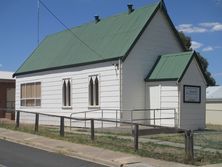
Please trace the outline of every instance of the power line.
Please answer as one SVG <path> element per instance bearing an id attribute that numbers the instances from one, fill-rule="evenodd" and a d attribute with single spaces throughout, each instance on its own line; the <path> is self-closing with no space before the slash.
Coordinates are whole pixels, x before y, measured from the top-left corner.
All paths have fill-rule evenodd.
<path id="1" fill-rule="evenodd" d="M 98 57 L 99 55 L 99 57 L 104 59 L 105 58 L 94 49 L 92 48 L 77 35 L 67 26 L 50 10 L 47 6 L 48 5 L 44 4 L 41 0 L 38 0 L 41 5 L 57 20 L 62 26 L 66 29 L 76 38 L 90 50 L 96 54 Z M 38 18 L 39 20 L 39 15 Z M 39 13 L 39 10 L 38 11 Z"/>

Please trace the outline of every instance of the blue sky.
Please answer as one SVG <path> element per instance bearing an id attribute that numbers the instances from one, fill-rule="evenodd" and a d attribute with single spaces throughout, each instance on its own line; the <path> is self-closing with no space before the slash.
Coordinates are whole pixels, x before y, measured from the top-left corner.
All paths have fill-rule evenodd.
<path id="1" fill-rule="evenodd" d="M 209 61 L 209 70 L 215 78 L 217 82 L 217 84 L 222 85 L 222 7 L 222 0 L 164 0 L 169 14 L 174 24 L 179 30 L 183 30 L 186 34 L 192 38 L 193 47 L 203 55 Z M 37 46 L 37 0 L 0 0 L 0 18 L 1 22 L 0 27 L 0 71 L 15 71 L 32 52 Z M 126 4 L 130 3 L 134 4 L 135 9 L 153 2 L 159 2 L 154 0 L 42 0 L 68 27 L 72 27 L 91 21 L 95 15 L 100 15 L 101 18 L 117 14 L 127 10 Z M 57 22 L 40 4 L 40 42 L 46 35 L 63 30 L 65 28 Z"/>

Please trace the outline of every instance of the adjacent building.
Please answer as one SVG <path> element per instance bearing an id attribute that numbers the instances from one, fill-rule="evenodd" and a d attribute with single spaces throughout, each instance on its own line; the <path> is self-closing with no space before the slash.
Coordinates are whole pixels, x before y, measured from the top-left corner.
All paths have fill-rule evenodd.
<path id="1" fill-rule="evenodd" d="M 222 115 L 222 86 L 210 86 L 212 87 L 208 87 L 206 93 L 206 123 L 209 124 L 222 125 L 222 119 L 221 121 Z"/>
<path id="2" fill-rule="evenodd" d="M 12 78 L 13 73 L 12 72 L 0 71 L 0 118 L 5 118 L 14 119 L 15 99 L 15 79 Z"/>

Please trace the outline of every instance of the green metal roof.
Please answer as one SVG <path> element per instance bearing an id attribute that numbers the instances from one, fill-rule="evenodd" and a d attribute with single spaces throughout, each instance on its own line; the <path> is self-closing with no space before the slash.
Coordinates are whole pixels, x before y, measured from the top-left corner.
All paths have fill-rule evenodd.
<path id="1" fill-rule="evenodd" d="M 182 78 L 184 74 L 194 56 L 196 55 L 195 52 L 191 51 L 187 52 L 184 52 L 172 54 L 168 54 L 160 56 L 156 62 L 154 66 L 146 78 L 145 81 L 155 81 L 174 80 L 181 80 L 181 76 Z"/>
<path id="2" fill-rule="evenodd" d="M 97 23 L 93 22 L 76 27 L 71 29 L 72 33 L 68 30 L 62 32 L 56 33 L 45 38 L 40 44 L 26 60 L 22 65 L 16 72 L 15 75 L 23 74 L 27 73 L 60 68 L 69 67 L 91 63 L 96 62 L 112 60 L 124 57 L 132 46 L 139 35 L 143 30 L 146 25 L 161 5 L 161 2 L 138 9 L 131 13 L 126 12 L 121 14 L 103 19 Z M 76 34 L 78 38 L 75 36 Z M 81 40 L 77 39 L 80 38 Z"/>

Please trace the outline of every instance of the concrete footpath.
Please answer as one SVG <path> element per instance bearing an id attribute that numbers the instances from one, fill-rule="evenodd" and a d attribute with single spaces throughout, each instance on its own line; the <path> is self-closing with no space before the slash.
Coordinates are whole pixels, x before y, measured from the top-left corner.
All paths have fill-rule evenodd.
<path id="1" fill-rule="evenodd" d="M 95 147 L 79 144 L 72 143 L 65 141 L 52 139 L 45 137 L 27 133 L 21 132 L 0 128 L 0 139 L 2 139 L 21 144 L 52 152 L 63 154 L 68 156 L 77 158 L 98 163 L 108 166 L 121 167 L 190 167 L 193 165 L 186 165 L 178 163 L 159 160 L 154 159 L 150 158 L 144 158 L 134 155 L 113 151 Z M 217 167 L 222 166 L 222 163 L 217 165 L 209 165 L 204 167 Z"/>

